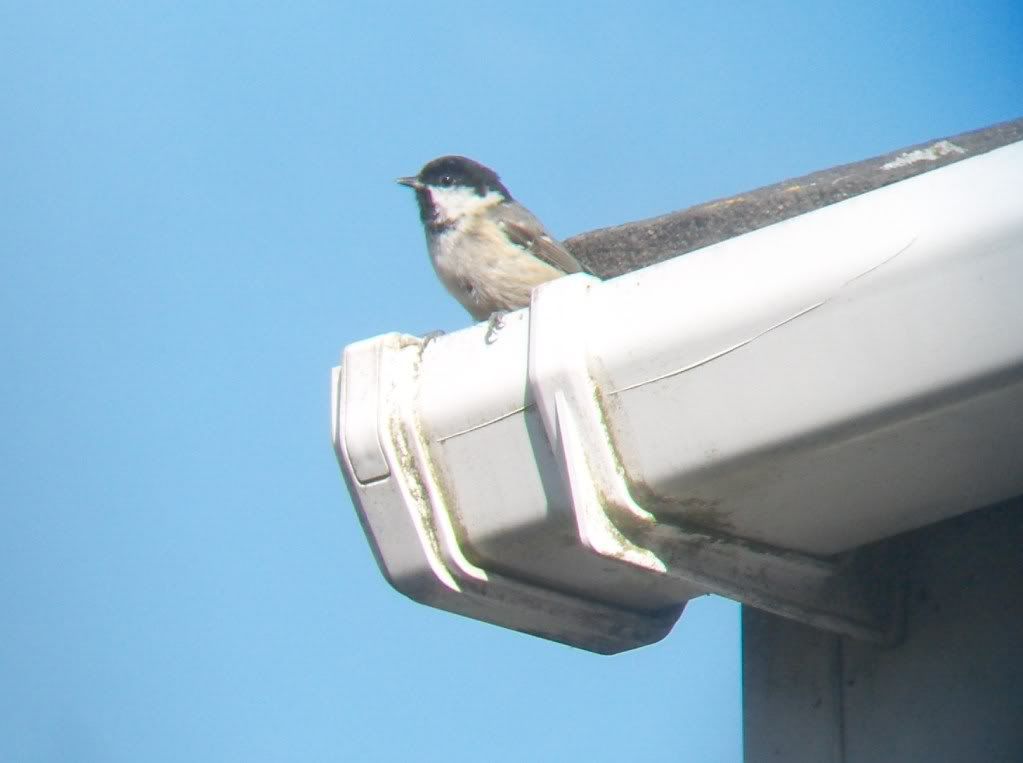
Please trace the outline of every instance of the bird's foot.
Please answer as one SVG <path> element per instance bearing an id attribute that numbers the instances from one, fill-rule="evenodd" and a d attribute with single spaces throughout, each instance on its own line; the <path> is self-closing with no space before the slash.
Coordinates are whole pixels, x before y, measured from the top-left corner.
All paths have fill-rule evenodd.
<path id="1" fill-rule="evenodd" d="M 492 313 L 487 323 L 487 330 L 484 339 L 485 343 L 489 345 L 496 341 L 496 334 L 503 326 L 503 318 L 508 312 L 504 310 L 500 310 Z"/>
<path id="2" fill-rule="evenodd" d="M 422 354 L 425 350 L 428 344 L 446 333 L 442 330 L 433 330 L 421 337 L 420 354 Z"/>

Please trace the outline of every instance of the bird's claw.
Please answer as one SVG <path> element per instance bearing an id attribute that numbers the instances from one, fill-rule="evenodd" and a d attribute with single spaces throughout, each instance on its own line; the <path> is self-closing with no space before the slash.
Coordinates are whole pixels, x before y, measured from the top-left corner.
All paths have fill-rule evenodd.
<path id="1" fill-rule="evenodd" d="M 487 323 L 487 329 L 484 340 L 487 345 L 492 344 L 496 339 L 496 334 L 503 326 L 503 319 L 508 311 L 500 310 L 492 313 Z"/>
<path id="2" fill-rule="evenodd" d="M 421 337 L 420 354 L 425 350 L 429 343 L 446 333 L 442 330 L 433 330 Z"/>

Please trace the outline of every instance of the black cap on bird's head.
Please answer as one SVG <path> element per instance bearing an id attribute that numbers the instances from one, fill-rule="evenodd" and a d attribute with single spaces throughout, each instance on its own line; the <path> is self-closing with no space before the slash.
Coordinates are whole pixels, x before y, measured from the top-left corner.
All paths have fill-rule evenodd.
<path id="1" fill-rule="evenodd" d="M 440 188 L 447 187 L 460 187 L 474 189 L 478 195 L 483 196 L 490 192 L 500 193 L 505 199 L 511 200 L 510 193 L 493 170 L 471 159 L 461 156 L 444 156 L 428 162 L 415 177 L 401 177 L 396 182 L 419 190 L 428 187 Z"/>
<path id="2" fill-rule="evenodd" d="M 511 194 L 493 170 L 467 157 L 453 155 L 440 157 L 429 162 L 422 168 L 417 176 L 397 178 L 397 182 L 415 190 L 423 223 L 430 223 L 435 217 L 435 205 L 430 193 L 431 189 L 463 189 L 470 190 L 482 198 L 490 193 L 497 193 L 507 201 L 512 200 Z"/>

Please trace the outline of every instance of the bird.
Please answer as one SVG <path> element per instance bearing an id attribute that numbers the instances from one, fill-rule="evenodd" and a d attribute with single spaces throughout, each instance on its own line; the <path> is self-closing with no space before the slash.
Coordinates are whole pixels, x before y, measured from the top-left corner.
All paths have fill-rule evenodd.
<path id="1" fill-rule="evenodd" d="M 513 198 L 494 170 L 465 156 L 449 155 L 430 160 L 415 176 L 397 178 L 397 182 L 414 190 L 426 238 L 428 252 L 437 275 L 444 286 L 477 322 L 489 319 L 488 342 L 506 312 L 528 306 L 533 287 L 571 273 L 585 272 L 580 264 L 545 228 L 538 218 Z"/>

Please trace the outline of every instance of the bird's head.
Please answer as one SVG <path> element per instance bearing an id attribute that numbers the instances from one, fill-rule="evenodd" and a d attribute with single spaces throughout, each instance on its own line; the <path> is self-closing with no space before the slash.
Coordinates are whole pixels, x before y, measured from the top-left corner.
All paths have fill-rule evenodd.
<path id="1" fill-rule="evenodd" d="M 397 182 L 415 190 L 423 223 L 433 231 L 455 225 L 464 218 L 496 204 L 512 200 L 510 193 L 493 170 L 471 159 L 460 156 L 444 156 L 428 162 L 416 176 L 398 178 Z"/>

